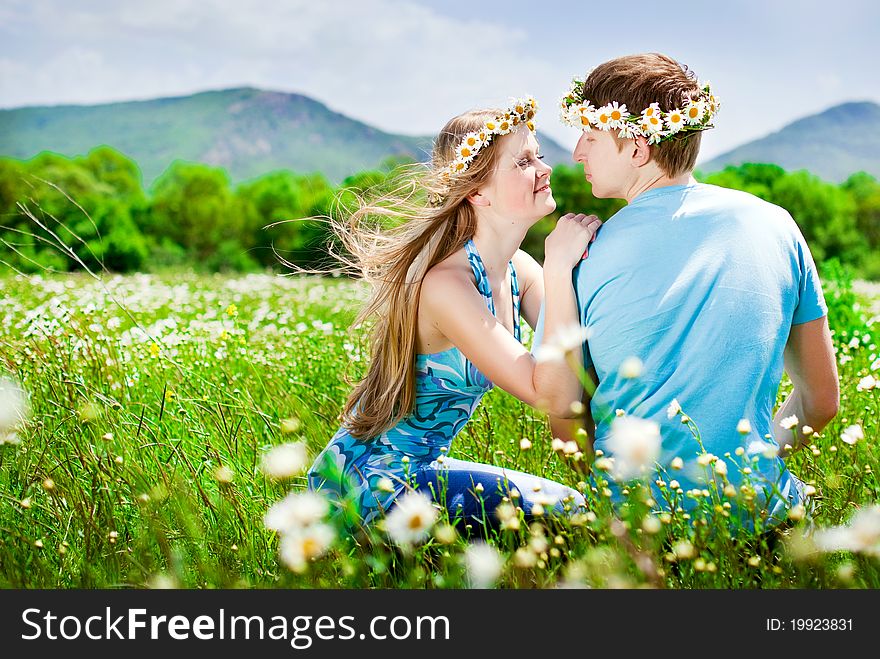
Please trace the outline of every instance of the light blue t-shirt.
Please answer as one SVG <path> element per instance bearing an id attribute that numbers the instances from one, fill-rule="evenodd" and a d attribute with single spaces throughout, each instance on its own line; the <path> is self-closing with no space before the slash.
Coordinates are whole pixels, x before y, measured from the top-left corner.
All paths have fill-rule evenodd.
<path id="1" fill-rule="evenodd" d="M 800 501 L 794 480 L 780 457 L 752 459 L 762 442 L 774 444 L 772 414 L 783 369 L 783 351 L 792 326 L 821 318 L 827 311 L 815 265 L 800 230 L 787 211 L 747 193 L 699 183 L 658 188 L 644 192 L 604 223 L 586 259 L 573 273 L 581 322 L 591 331 L 584 357 L 586 366 L 594 365 L 599 383 L 590 407 L 597 425 L 595 448 L 613 457 L 606 446 L 616 409 L 660 424 L 662 441 L 660 478 L 678 481 L 684 491 L 706 488 L 710 471 L 696 462 L 700 446 L 679 417 L 667 418 L 669 404 L 674 398 L 697 425 L 706 451 L 726 461 L 730 483 L 742 485 L 742 467 L 749 466 L 758 505 L 768 511 L 770 526 L 784 518 L 788 507 Z M 627 380 L 618 373 L 622 362 L 633 355 L 645 364 L 641 377 Z M 653 475 L 650 480 L 658 506 L 667 506 Z M 751 433 L 745 436 L 736 430 L 741 418 L 750 421 Z M 685 461 L 685 468 L 674 472 L 669 465 L 676 456 Z M 532 350 L 541 343 L 543 328 L 543 310 Z M 686 496 L 677 503 L 693 509 L 696 500 Z M 738 446 L 747 451 L 742 457 L 734 454 Z M 621 498 L 612 483 L 615 500 Z"/>

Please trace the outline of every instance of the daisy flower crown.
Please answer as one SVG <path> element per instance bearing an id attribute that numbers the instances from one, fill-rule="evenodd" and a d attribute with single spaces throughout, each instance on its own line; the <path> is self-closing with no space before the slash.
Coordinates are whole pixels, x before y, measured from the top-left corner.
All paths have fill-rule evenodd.
<path id="1" fill-rule="evenodd" d="M 455 157 L 452 163 L 442 172 L 443 178 L 447 180 L 466 171 L 480 150 L 491 143 L 496 135 L 504 135 L 509 133 L 522 123 L 526 124 L 531 131 L 535 131 L 534 119 L 537 108 L 537 103 L 531 95 L 518 99 L 512 99 L 511 106 L 500 114 L 484 122 L 480 129 L 468 133 L 460 140 L 455 149 Z"/>
<path id="2" fill-rule="evenodd" d="M 721 103 L 712 92 L 709 83 L 698 83 L 700 90 L 698 97 L 687 102 L 683 107 L 665 111 L 661 109 L 658 103 L 652 103 L 638 114 L 631 113 L 626 106 L 615 101 L 597 108 L 584 97 L 585 79 L 574 78 L 568 94 L 561 99 L 561 119 L 564 124 L 587 131 L 597 128 L 604 131 L 617 130 L 620 138 L 634 138 L 640 135 L 647 138 L 649 144 L 654 144 L 680 137 L 685 134 L 714 128 L 713 121 Z"/>

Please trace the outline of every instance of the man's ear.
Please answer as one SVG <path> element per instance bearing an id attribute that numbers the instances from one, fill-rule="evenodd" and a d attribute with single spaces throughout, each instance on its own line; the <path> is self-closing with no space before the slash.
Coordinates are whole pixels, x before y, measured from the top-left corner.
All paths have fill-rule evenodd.
<path id="1" fill-rule="evenodd" d="M 644 136 L 639 135 L 634 138 L 634 149 L 632 153 L 631 160 L 634 167 L 641 167 L 647 164 L 651 159 L 651 147 Z"/>
<path id="2" fill-rule="evenodd" d="M 491 205 L 490 201 L 486 195 L 482 193 L 480 189 L 474 191 L 466 197 L 471 204 L 475 206 L 482 206 L 487 207 Z"/>

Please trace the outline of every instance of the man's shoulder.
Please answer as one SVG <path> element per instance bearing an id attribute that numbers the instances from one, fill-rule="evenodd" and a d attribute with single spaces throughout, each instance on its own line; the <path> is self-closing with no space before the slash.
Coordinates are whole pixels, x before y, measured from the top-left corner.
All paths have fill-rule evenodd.
<path id="1" fill-rule="evenodd" d="M 750 210 L 757 210 L 773 214 L 788 215 L 787 211 L 783 208 L 751 193 L 740 190 L 718 186 L 711 184 L 701 183 L 696 187 L 700 198 L 710 202 L 714 201 L 719 206 L 733 208 L 739 207 Z"/>

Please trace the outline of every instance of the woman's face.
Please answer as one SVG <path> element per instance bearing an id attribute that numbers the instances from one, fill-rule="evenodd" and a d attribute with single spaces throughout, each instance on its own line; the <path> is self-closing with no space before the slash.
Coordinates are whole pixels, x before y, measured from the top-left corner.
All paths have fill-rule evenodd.
<path id="1" fill-rule="evenodd" d="M 539 146 L 534 134 L 526 125 L 521 124 L 512 132 L 499 138 L 499 151 L 495 169 L 489 181 L 480 191 L 496 214 L 511 220 L 524 220 L 532 224 L 555 210 L 556 206 L 550 186 L 551 167 L 543 163 L 538 152 Z"/>

